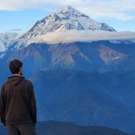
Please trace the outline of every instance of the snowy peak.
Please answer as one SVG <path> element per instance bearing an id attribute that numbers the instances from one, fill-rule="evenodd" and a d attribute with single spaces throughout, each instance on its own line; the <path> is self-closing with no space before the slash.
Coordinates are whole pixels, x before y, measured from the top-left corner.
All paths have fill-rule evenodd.
<path id="1" fill-rule="evenodd" d="M 117 31 L 113 28 L 104 23 L 101 23 L 94 20 L 88 16 L 75 9 L 70 6 L 65 6 L 67 7 L 62 8 L 51 14 L 41 20 L 37 21 L 33 27 L 16 41 L 13 45 L 12 48 L 17 48 L 19 49 L 28 46 L 31 42 L 35 41 L 33 42 L 45 41 L 44 38 L 44 36 L 46 40 L 46 36 L 49 34 L 50 36 L 50 33 L 55 35 L 58 33 L 68 33 L 74 31 L 78 32 L 76 33 L 85 32 L 90 33 L 94 31 L 95 32 L 108 32 L 110 33 L 115 32 Z M 60 36 L 56 39 L 54 35 L 54 38 L 51 37 L 52 40 L 55 40 L 61 38 Z M 62 39 L 65 40 L 65 37 Z M 42 39 L 44 40 L 41 40 Z M 48 39 L 47 40 L 48 42 Z M 50 42 L 50 39 L 49 40 Z"/>
<path id="2" fill-rule="evenodd" d="M 70 19 L 74 19 L 72 18 L 76 19 L 74 18 L 79 19 L 81 18 L 79 17 L 84 17 L 88 19 L 90 17 L 82 13 L 78 10 L 71 7 L 72 6 L 67 6 L 63 8 L 62 8 L 58 10 L 57 10 L 55 14 L 56 14 L 62 19 L 67 19 L 65 20 Z M 95 21 L 93 20 L 91 19 L 91 21 Z"/>
<path id="3" fill-rule="evenodd" d="M 6 50 L 12 42 L 16 40 L 18 38 L 19 34 L 17 33 L 12 33 L 8 32 L 6 33 L 0 33 L 0 53 L 6 51 Z"/>
<path id="4" fill-rule="evenodd" d="M 54 13 L 49 15 L 43 19 L 39 21 L 37 21 L 35 25 L 22 37 L 28 39 L 29 39 L 36 36 L 43 35 L 50 32 L 60 32 L 72 30 L 82 30 L 99 31 L 111 31 L 109 32 L 115 31 L 115 29 L 111 27 L 104 23 L 100 23 L 92 19 L 88 16 L 75 9 L 70 6 L 67 6 L 63 8 L 58 10 Z"/>

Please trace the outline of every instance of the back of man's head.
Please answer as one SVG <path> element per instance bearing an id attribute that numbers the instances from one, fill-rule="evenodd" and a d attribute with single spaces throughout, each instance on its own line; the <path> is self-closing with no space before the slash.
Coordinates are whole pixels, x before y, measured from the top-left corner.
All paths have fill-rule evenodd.
<path id="1" fill-rule="evenodd" d="M 21 68 L 22 68 L 23 64 L 20 60 L 16 59 L 12 60 L 9 64 L 9 68 L 12 74 L 18 74 L 19 73 Z"/>

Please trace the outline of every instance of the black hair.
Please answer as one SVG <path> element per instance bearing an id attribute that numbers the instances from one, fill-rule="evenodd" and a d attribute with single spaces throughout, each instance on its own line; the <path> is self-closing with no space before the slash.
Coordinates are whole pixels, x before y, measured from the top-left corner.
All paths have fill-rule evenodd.
<path id="1" fill-rule="evenodd" d="M 20 69 L 23 65 L 23 64 L 20 60 L 16 59 L 15 59 L 11 61 L 10 60 L 9 67 L 9 68 L 12 74 L 15 74 L 19 73 Z"/>

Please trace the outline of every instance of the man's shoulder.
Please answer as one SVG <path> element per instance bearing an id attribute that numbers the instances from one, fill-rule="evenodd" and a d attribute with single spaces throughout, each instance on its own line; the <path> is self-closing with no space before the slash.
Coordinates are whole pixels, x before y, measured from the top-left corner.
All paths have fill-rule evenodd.
<path id="1" fill-rule="evenodd" d="M 25 83 L 28 85 L 33 85 L 32 80 L 28 79 L 25 79 Z"/>
<path id="2" fill-rule="evenodd" d="M 2 85 L 1 87 L 3 88 L 7 85 L 8 81 L 9 80 L 5 80 Z"/>
<path id="3" fill-rule="evenodd" d="M 32 80 L 28 79 L 25 79 L 26 82 L 32 84 Z"/>

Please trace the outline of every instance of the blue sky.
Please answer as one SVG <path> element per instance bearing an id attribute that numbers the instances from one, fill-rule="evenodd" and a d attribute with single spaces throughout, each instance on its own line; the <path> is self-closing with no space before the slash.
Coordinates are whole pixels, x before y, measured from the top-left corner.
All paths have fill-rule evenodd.
<path id="1" fill-rule="evenodd" d="M 135 4 L 135 0 L 63 0 L 65 1 L 57 0 L 28 0 L 27 2 L 24 0 L 5 0 L 1 2 L 0 3 L 0 32 L 6 32 L 13 31 L 24 32 L 31 28 L 32 26 L 36 21 L 41 19 L 51 13 L 57 9 L 67 5 L 70 5 L 75 8 L 90 16 L 92 18 L 98 21 L 105 22 L 112 26 L 119 31 L 135 31 Z"/>
<path id="2" fill-rule="evenodd" d="M 42 19 L 43 17 L 48 15 L 49 13 L 49 11 L 48 10 L 44 11 L 32 10 L 26 10 L 22 11 L 0 11 L 0 18 L 2 18 L 0 22 L 0 32 L 13 32 L 15 31 L 22 32 L 20 31 L 24 32 L 26 31 L 32 27 L 36 21 Z"/>

